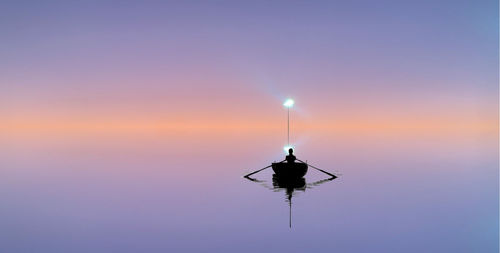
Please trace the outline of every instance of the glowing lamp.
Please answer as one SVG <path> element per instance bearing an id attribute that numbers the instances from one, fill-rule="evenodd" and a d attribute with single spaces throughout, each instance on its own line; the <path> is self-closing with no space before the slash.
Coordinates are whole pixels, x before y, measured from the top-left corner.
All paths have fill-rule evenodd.
<path id="1" fill-rule="evenodd" d="M 288 108 L 292 107 L 294 104 L 294 100 L 290 99 L 287 99 L 284 103 L 283 105 Z"/>

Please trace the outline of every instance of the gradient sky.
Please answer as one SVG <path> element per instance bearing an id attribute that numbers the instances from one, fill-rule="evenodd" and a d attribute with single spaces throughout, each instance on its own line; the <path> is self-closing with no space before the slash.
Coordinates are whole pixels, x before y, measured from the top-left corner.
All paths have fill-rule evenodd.
<path id="1" fill-rule="evenodd" d="M 200 131 L 282 128 L 284 113 L 281 103 L 288 95 L 296 99 L 295 128 L 306 126 L 315 129 L 343 128 L 348 130 L 383 131 L 425 129 L 440 129 L 445 132 L 452 128 L 487 131 L 495 137 L 498 123 L 498 2 L 492 1 L 471 1 L 150 1 L 2 1 L 0 21 L 1 40 L 0 47 L 0 111 L 4 127 L 9 132 L 69 132 L 134 130 L 149 131 L 153 128 L 170 131 L 174 129 Z"/>
<path id="2" fill-rule="evenodd" d="M 288 1 L 1 1 L 0 6 L 0 203 L 0 252 L 97 252 L 177 252 L 181 251 L 244 252 L 285 251 L 296 252 L 332 250 L 327 244 L 340 252 L 498 252 L 498 113 L 499 27 L 498 0 Z M 297 102 L 291 112 L 292 140 L 297 156 L 331 172 L 340 171 L 343 175 L 328 184 L 294 197 L 294 231 L 287 227 L 288 209 L 283 192 L 276 193 L 244 180 L 240 176 L 283 158 L 282 147 L 286 142 L 286 111 L 281 104 L 289 96 Z M 258 177 L 271 183 L 271 170 Z M 309 181 L 316 171 L 311 170 L 306 177 Z"/>

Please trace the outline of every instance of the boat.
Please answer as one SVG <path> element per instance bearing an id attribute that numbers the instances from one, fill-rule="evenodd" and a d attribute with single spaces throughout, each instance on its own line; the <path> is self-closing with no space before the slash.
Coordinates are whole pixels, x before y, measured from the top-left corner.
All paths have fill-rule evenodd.
<path id="1" fill-rule="evenodd" d="M 263 168 L 250 173 L 244 176 L 246 178 L 253 181 L 258 181 L 258 180 L 250 178 L 250 176 L 266 169 L 270 168 L 271 166 L 274 172 L 273 179 L 278 178 L 283 182 L 288 183 L 295 183 L 306 175 L 309 166 L 332 177 L 328 180 L 331 180 L 337 177 L 330 173 L 320 169 L 301 160 L 297 159 L 293 153 L 294 151 L 292 146 L 290 146 L 290 136 L 289 132 L 290 128 L 290 122 L 289 118 L 290 114 L 290 108 L 293 106 L 294 102 L 292 99 L 287 99 L 283 105 L 287 108 L 288 115 L 287 126 L 287 141 L 288 145 L 283 149 L 289 152 L 284 161 L 279 162 L 275 162 Z"/>
<path id="2" fill-rule="evenodd" d="M 294 163 L 283 162 L 279 162 L 281 163 L 272 163 L 272 168 L 276 175 L 277 176 L 281 178 L 300 178 L 304 177 L 307 172 L 309 166 L 305 163 L 299 162 L 301 163 L 292 162 Z"/>

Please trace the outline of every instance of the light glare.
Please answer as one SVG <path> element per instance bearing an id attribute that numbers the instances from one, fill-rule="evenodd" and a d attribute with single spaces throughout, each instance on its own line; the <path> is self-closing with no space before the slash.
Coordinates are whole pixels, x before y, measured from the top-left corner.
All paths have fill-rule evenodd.
<path id="1" fill-rule="evenodd" d="M 283 105 L 286 107 L 290 108 L 291 107 L 294 105 L 294 100 L 291 99 L 287 99 L 284 103 Z"/>

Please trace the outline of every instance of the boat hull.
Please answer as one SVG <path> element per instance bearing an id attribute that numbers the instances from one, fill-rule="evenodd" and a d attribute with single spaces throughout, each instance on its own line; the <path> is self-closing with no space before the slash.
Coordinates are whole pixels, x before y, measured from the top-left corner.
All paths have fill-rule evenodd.
<path id="1" fill-rule="evenodd" d="M 307 172 L 309 166 L 305 163 L 272 163 L 272 168 L 276 175 L 277 176 L 283 178 L 300 178 L 304 177 Z"/>
<path id="2" fill-rule="evenodd" d="M 292 189 L 297 190 L 304 191 L 306 187 L 306 182 L 304 177 L 296 178 L 286 178 L 280 177 L 275 174 L 274 173 L 272 179 L 273 187 L 275 188 L 279 188 Z"/>

